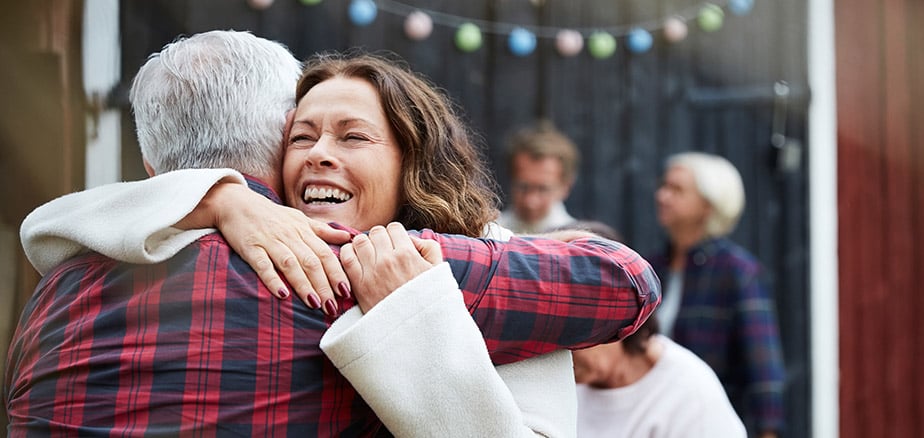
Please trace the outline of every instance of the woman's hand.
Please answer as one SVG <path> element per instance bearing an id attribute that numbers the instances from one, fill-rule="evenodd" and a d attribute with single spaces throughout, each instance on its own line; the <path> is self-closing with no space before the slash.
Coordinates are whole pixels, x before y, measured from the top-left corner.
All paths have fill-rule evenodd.
<path id="1" fill-rule="evenodd" d="M 385 227 L 379 226 L 373 227 L 368 234 L 354 237 L 352 243 L 342 246 L 340 257 L 343 267 L 353 286 L 353 292 L 357 302 L 363 312 L 367 312 L 392 292 L 425 271 L 442 262 L 442 250 L 438 242 L 411 237 L 400 223 L 392 222 Z"/>
<path id="2" fill-rule="evenodd" d="M 329 314 L 337 309 L 334 298 L 335 291 L 342 296 L 350 296 L 350 284 L 339 260 L 328 244 L 344 244 L 350 241 L 350 232 L 333 228 L 325 223 L 308 218 L 298 210 L 276 204 L 244 185 L 222 183 L 214 186 L 200 203 L 196 210 L 176 226 L 180 228 L 194 228 L 217 227 L 231 246 L 256 272 L 265 285 L 279 298 L 287 298 L 290 292 L 278 274 L 277 269 L 282 273 L 294 289 L 297 296 L 311 308 L 319 308 Z"/>

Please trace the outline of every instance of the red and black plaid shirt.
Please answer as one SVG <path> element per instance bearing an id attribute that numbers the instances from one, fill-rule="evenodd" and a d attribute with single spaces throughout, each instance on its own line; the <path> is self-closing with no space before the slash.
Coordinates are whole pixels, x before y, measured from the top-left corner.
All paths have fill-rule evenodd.
<path id="1" fill-rule="evenodd" d="M 131 266 L 91 252 L 60 265 L 43 279 L 24 311 L 11 346 L 5 383 L 11 436 L 371 436 L 382 426 L 371 410 L 321 352 L 317 343 L 331 321 L 296 300 L 278 300 L 268 292 L 255 274 L 218 233 L 203 237 L 163 264 Z M 622 338 L 636 329 L 652 312 L 659 299 L 659 281 L 647 262 L 630 249 L 615 243 L 588 239 L 568 244 L 555 241 L 516 238 L 502 242 L 423 232 L 422 236 L 439 240 L 496 364 L 507 363 L 562 348 L 573 348 Z M 341 300 L 341 310 L 354 304 Z M 271 196 L 263 186 L 253 188 Z"/>

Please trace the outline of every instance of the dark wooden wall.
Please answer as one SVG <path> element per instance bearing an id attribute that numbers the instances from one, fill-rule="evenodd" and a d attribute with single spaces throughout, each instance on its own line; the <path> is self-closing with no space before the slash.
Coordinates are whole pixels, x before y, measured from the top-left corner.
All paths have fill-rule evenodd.
<path id="1" fill-rule="evenodd" d="M 924 4 L 918 0 L 840 0 L 836 2 L 838 131 L 839 297 L 841 386 L 840 405 L 840 431 L 844 438 L 880 436 L 903 437 L 924 436 L 924 379 L 919 368 L 924 361 L 924 325 L 920 316 L 924 308 L 924 263 L 924 122 L 924 84 L 920 79 L 924 71 Z"/>
<path id="2" fill-rule="evenodd" d="M 403 16 L 381 10 L 371 25 L 357 28 L 348 18 L 346 0 L 325 0 L 317 6 L 306 6 L 295 0 L 277 0 L 268 10 L 254 10 L 243 0 L 122 0 L 123 86 L 113 94 L 113 102 L 124 104 L 127 85 L 146 56 L 177 36 L 213 29 L 250 30 L 259 35 L 284 42 L 300 58 L 317 51 L 360 46 L 394 51 L 446 90 L 461 105 L 475 130 L 484 138 L 487 155 L 501 183 L 507 181 L 502 152 L 504 139 L 512 130 L 539 117 L 549 117 L 580 146 L 584 157 L 576 186 L 566 205 L 577 216 L 602 220 L 615 227 L 643 254 L 655 250 L 664 242 L 655 218 L 653 196 L 666 154 L 693 149 L 720 153 L 736 164 L 743 174 L 748 201 L 744 217 L 733 237 L 753 251 L 768 268 L 768 279 L 777 296 L 788 376 L 786 407 L 789 427 L 784 436 L 809 436 L 809 377 L 807 249 L 806 109 L 810 94 L 806 84 L 806 4 L 799 0 L 756 0 L 750 15 L 736 16 L 727 12 L 723 29 L 707 34 L 690 21 L 688 39 L 671 45 L 656 31 L 652 50 L 642 54 L 629 53 L 621 36 L 615 56 L 600 61 L 585 53 L 569 59 L 557 54 L 552 40 L 540 38 L 535 54 L 516 58 L 507 49 L 505 35 L 486 34 L 482 49 L 462 54 L 453 44 L 454 28 L 436 25 L 429 40 L 413 42 L 402 33 Z M 453 15 L 497 22 L 589 29 L 656 21 L 701 3 L 693 0 L 470 0 L 406 0 L 408 4 Z M 128 114 L 126 111 L 124 174 L 127 180 L 143 177 Z M 802 160 L 793 166 L 780 166 L 779 148 L 771 144 L 775 114 L 786 149 Z M 774 94 L 774 83 L 787 82 L 791 91 L 785 100 Z"/>

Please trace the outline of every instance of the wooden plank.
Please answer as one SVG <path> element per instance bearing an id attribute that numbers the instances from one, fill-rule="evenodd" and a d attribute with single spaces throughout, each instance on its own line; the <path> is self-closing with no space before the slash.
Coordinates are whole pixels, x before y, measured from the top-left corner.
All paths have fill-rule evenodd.
<path id="1" fill-rule="evenodd" d="M 913 361 L 914 339 L 907 331 L 915 319 L 914 307 L 894 304 L 912 301 L 920 284 L 914 284 L 913 241 L 908 238 L 913 232 L 912 213 L 913 188 L 912 184 L 910 127 L 915 121 L 910 118 L 909 67 L 908 24 L 905 20 L 908 12 L 904 0 L 884 0 L 883 14 L 884 52 L 884 137 L 882 143 L 885 150 L 884 182 L 885 202 L 883 213 L 885 250 L 890 257 L 883 272 L 887 280 L 887 289 L 892 293 L 890 311 L 885 311 L 885 329 L 882 333 L 891 342 L 885 342 L 886 352 L 883 358 L 886 372 L 882 396 L 886 414 L 886 436 L 912 436 L 916 413 L 913 409 L 915 393 L 907 390 L 908 379 L 915 374 L 915 365 Z"/>
<path id="2" fill-rule="evenodd" d="M 845 437 L 885 436 L 883 421 L 885 414 L 878 388 L 884 378 L 879 363 L 885 352 L 879 335 L 882 330 L 881 300 L 882 288 L 878 280 L 884 253 L 880 237 L 883 230 L 878 227 L 882 205 L 879 190 L 881 179 L 880 120 L 874 116 L 880 114 L 879 97 L 882 83 L 877 64 L 867 60 L 877 58 L 881 33 L 875 17 L 879 17 L 880 5 L 873 2 L 846 0 L 836 8 L 837 28 L 850 28 L 851 32 L 839 33 L 837 39 L 838 102 L 839 150 L 839 240 L 842 244 L 839 254 L 841 265 L 841 333 L 852 334 L 841 338 L 843 383 L 840 429 Z"/>
<path id="3" fill-rule="evenodd" d="M 924 83 L 916 78 L 924 76 L 924 55 L 920 52 L 924 44 L 924 29 L 919 25 L 924 19 L 924 3 L 916 0 L 906 0 L 907 13 L 903 24 L 908 31 L 907 52 L 909 68 L 908 94 L 910 98 L 911 108 L 908 112 L 912 193 L 910 199 L 910 214 L 912 218 L 912 230 L 908 236 L 912 244 L 912 256 L 907 260 L 913 286 L 910 291 L 908 311 L 919 311 L 924 308 L 924 294 L 912 292 L 921 290 L 921 286 L 924 282 L 924 269 L 921 269 L 921 260 L 924 260 L 924 227 L 919 226 L 924 220 L 924 146 L 924 122 Z M 924 379 L 919 372 L 914 371 L 905 376 L 906 386 L 904 390 L 912 393 L 913 397 L 909 404 L 914 419 L 910 436 L 915 435 L 919 436 L 924 435 L 924 400 Z M 919 314 L 915 314 L 912 322 L 903 330 L 902 335 L 913 339 L 910 364 L 924 364 L 924 337 L 919 335 L 924 329 L 924 322 Z"/>

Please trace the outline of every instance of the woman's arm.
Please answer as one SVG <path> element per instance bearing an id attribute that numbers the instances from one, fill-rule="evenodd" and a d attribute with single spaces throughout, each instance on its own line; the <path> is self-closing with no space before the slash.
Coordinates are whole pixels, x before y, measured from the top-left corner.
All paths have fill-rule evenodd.
<path id="1" fill-rule="evenodd" d="M 246 185 L 244 177 L 238 172 L 228 169 L 202 169 L 170 172 L 141 181 L 110 184 L 60 197 L 39 207 L 28 215 L 21 225 L 20 234 L 22 245 L 29 260 L 40 273 L 44 274 L 65 260 L 89 249 L 118 260 L 134 263 L 157 263 L 174 255 L 178 250 L 215 229 L 204 229 L 188 231 L 177 229 L 173 225 L 192 212 L 202 197 L 216 184 L 223 181 Z"/>
<path id="2" fill-rule="evenodd" d="M 468 312 L 448 265 L 442 263 L 439 248 L 433 241 L 413 241 L 399 224 L 391 224 L 386 228 L 374 227 L 367 236 L 359 236 L 340 253 L 359 304 L 336 321 L 321 340 L 321 348 L 395 436 L 574 436 L 576 428 L 573 377 L 569 352 L 563 351 L 494 369 L 480 332 Z"/>
<path id="3" fill-rule="evenodd" d="M 171 257 L 184 247 L 204 235 L 215 231 L 216 226 L 232 232 L 224 234 L 230 245 L 252 266 L 269 289 L 281 298 L 288 295 L 288 288 L 276 271 L 282 272 L 302 301 L 313 307 L 334 297 L 334 291 L 349 290 L 349 283 L 336 256 L 325 240 L 338 244 L 348 242 L 350 234 L 306 217 L 296 210 L 277 204 L 250 189 L 244 176 L 232 169 L 185 169 L 166 173 L 141 181 L 111 184 L 63 196 L 41 206 L 28 215 L 21 226 L 21 240 L 27 256 L 39 272 L 43 274 L 67 259 L 88 249 L 99 252 L 114 259 L 134 263 L 158 263 Z M 262 236 L 257 232 L 268 229 L 273 231 L 273 236 Z M 251 221 L 260 221 L 265 227 L 256 229 Z M 308 299 L 313 294 L 317 302 Z"/>

